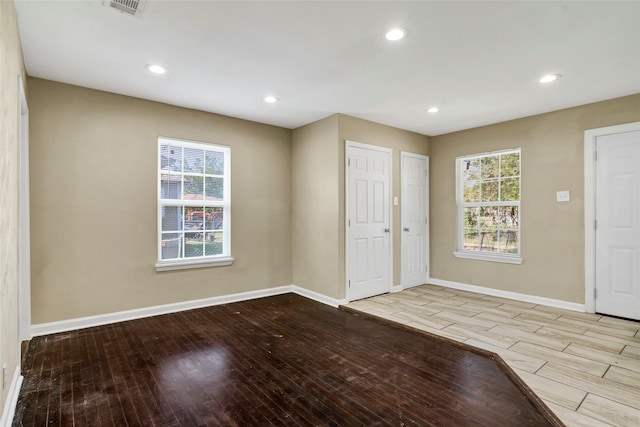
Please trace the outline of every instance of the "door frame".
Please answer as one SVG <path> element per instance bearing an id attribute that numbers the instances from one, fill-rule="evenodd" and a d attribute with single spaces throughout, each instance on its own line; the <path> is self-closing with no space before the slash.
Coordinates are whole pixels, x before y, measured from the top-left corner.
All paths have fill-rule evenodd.
<path id="1" fill-rule="evenodd" d="M 18 305 L 18 341 L 22 341 L 31 339 L 31 271 L 30 252 L 30 229 L 29 152 L 29 111 L 22 76 L 18 76 L 18 86 L 19 90 L 18 97 L 18 287 L 17 291 Z"/>
<path id="2" fill-rule="evenodd" d="M 349 148 L 358 148 L 388 153 L 389 157 L 389 202 L 387 207 L 389 218 L 389 251 L 388 267 L 389 275 L 388 292 L 391 292 L 393 287 L 393 224 L 393 210 L 391 206 L 393 187 L 392 176 L 393 178 L 393 154 L 392 149 L 384 147 L 356 142 L 349 140 L 345 140 L 345 159 L 344 163 L 345 173 L 345 181 L 344 179 L 345 193 L 344 203 L 345 209 L 344 213 L 345 235 L 345 298 L 347 303 L 351 301 L 350 288 L 349 284 L 350 276 L 349 266 L 350 264 L 350 248 L 349 241 L 350 237 L 349 216 L 350 203 L 349 184 Z"/>
<path id="3" fill-rule="evenodd" d="M 400 183 L 400 229 L 403 230 L 405 226 L 404 221 L 404 211 L 406 195 L 404 189 L 404 177 L 405 159 L 409 157 L 425 160 L 426 165 L 425 186 L 426 192 L 425 199 L 425 207 L 426 220 L 424 224 L 425 246 L 425 261 L 427 267 L 425 277 L 425 283 L 429 283 L 430 277 L 430 239 L 429 228 L 430 230 L 429 217 L 429 156 L 404 151 L 400 151 Z M 400 282 L 403 290 L 413 286 L 406 286 L 404 271 L 402 267 L 404 259 L 403 249 L 405 246 L 405 233 L 402 231 L 400 245 L 401 261 L 401 278 Z"/>
<path id="4" fill-rule="evenodd" d="M 630 123 L 586 130 L 584 133 L 584 200 L 585 254 L 584 262 L 585 266 L 585 312 L 595 313 L 596 307 L 596 299 L 595 295 L 596 285 L 595 267 L 596 257 L 596 232 L 595 228 L 597 195 L 596 194 L 596 142 L 598 137 L 608 135 L 636 131 L 640 131 L 640 121 Z"/>

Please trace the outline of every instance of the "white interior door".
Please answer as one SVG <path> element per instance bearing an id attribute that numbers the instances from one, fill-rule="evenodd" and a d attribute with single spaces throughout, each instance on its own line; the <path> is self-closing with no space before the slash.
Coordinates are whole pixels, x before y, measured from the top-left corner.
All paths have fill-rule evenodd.
<path id="1" fill-rule="evenodd" d="M 640 265 L 640 131 L 634 131 L 601 136 L 596 139 L 597 160 L 596 165 L 596 285 L 595 308 L 597 312 L 640 320 L 640 279 L 638 272 Z"/>
<path id="2" fill-rule="evenodd" d="M 402 219 L 401 230 L 401 246 L 402 250 L 401 259 L 402 268 L 401 273 L 401 281 L 403 288 L 421 285 L 427 283 L 429 259 L 428 252 L 428 157 L 420 155 L 402 152 L 401 157 L 402 180 L 401 199 L 401 215 Z"/>
<path id="3" fill-rule="evenodd" d="M 350 142 L 347 142 L 346 151 L 347 161 L 347 295 L 350 301 L 389 292 L 391 287 L 391 231 L 390 208 L 390 166 L 391 152 L 387 149 Z"/>

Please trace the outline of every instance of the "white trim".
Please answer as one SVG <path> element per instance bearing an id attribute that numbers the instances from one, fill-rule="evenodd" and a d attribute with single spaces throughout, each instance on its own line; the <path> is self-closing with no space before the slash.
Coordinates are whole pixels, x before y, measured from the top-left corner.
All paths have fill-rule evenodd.
<path id="1" fill-rule="evenodd" d="M 470 155 L 458 156 L 455 163 L 456 182 L 455 201 L 456 199 L 457 235 L 457 248 L 453 255 L 459 258 L 465 258 L 486 261 L 507 262 L 505 263 L 522 264 L 522 259 L 520 258 L 521 250 L 521 205 L 522 183 L 522 147 Z M 482 207 L 485 206 L 517 206 L 518 210 L 518 228 L 517 232 L 518 252 L 515 261 L 509 260 L 502 261 L 502 258 L 494 258 L 498 255 L 504 255 L 506 253 L 492 254 L 489 258 L 483 254 L 478 256 L 468 255 L 472 252 L 464 250 L 464 234 L 463 225 L 464 221 L 463 217 L 465 207 Z M 464 180 L 461 166 L 463 161 L 473 159 L 477 159 L 497 155 L 509 154 L 512 153 L 519 153 L 519 173 L 518 177 L 520 192 L 520 196 L 518 201 L 513 201 L 469 202 L 464 202 L 464 196 L 463 192 Z M 511 258 L 514 255 L 506 255 Z"/>
<path id="2" fill-rule="evenodd" d="M 429 283 L 450 288 L 462 290 L 510 299 L 525 302 L 553 307 L 580 312 L 585 312 L 585 305 L 571 302 L 526 294 L 500 290 L 492 288 L 484 287 L 439 279 L 431 278 Z"/>
<path id="3" fill-rule="evenodd" d="M 23 377 L 20 373 L 20 367 L 17 365 L 4 403 L 4 407 L 0 421 L 0 427 L 10 427 L 14 417 L 20 390 L 23 381 Z"/>
<path id="4" fill-rule="evenodd" d="M 206 145 L 222 150 L 226 149 L 230 149 L 230 145 L 218 144 L 210 142 L 202 141 L 191 140 L 182 138 L 178 138 L 163 136 L 158 136 L 158 141 L 162 140 L 163 141 L 170 145 L 173 144 L 189 148 L 198 149 L 198 150 L 202 149 L 202 145 Z"/>
<path id="5" fill-rule="evenodd" d="M 29 111 L 22 76 L 18 76 L 18 82 L 19 92 L 18 97 L 19 101 L 18 110 L 18 188 L 18 308 L 18 340 L 22 341 L 31 339 L 31 295 L 30 228 L 29 153 Z M 20 345 L 18 345 L 18 360 L 20 360 Z"/>
<path id="6" fill-rule="evenodd" d="M 516 148 L 512 148 L 486 152 L 475 154 L 457 156 L 456 161 L 460 160 L 475 159 L 481 157 L 486 157 L 503 154 L 507 154 L 521 151 L 521 147 Z"/>
<path id="7" fill-rule="evenodd" d="M 233 260 L 231 254 L 231 146 L 216 144 L 205 142 L 199 142 L 158 136 L 157 171 L 157 256 L 156 271 L 196 268 L 212 266 L 230 265 Z M 223 153 L 224 162 L 223 179 L 223 201 L 192 200 L 176 199 L 162 199 L 162 178 L 163 174 L 162 163 L 162 145 L 179 147 L 183 150 L 188 148 L 206 151 L 207 150 Z M 163 260 L 161 242 L 163 238 L 162 211 L 165 206 L 173 206 L 186 207 L 191 206 L 198 207 L 203 206 L 223 209 L 223 221 L 221 230 L 212 230 L 222 232 L 222 256 L 204 257 L 207 261 L 197 261 L 186 258 Z M 185 245 L 184 236 L 189 231 L 182 228 L 175 233 L 182 236 L 182 257 L 184 257 Z M 185 171 L 181 169 L 177 176 L 181 177 L 182 186 L 184 186 L 183 182 Z M 209 175 L 204 172 L 192 175 L 204 176 Z"/>
<path id="8" fill-rule="evenodd" d="M 390 291 L 391 293 L 395 293 L 400 292 L 405 289 L 403 285 L 393 285 Z M 418 286 L 417 284 L 416 286 Z"/>
<path id="9" fill-rule="evenodd" d="M 292 292 L 292 288 L 290 284 L 287 286 L 283 286 L 221 296 L 142 308 L 66 320 L 33 325 L 32 330 L 33 336 L 38 336 L 74 330 L 124 321 L 183 311 L 217 305 L 283 294 Z"/>
<path id="10" fill-rule="evenodd" d="M 184 269 L 211 267 L 228 266 L 233 264 L 234 258 L 232 257 L 222 257 L 214 259 L 206 258 L 191 260 L 185 259 L 158 261 L 155 266 L 156 271 L 159 272 Z"/>
<path id="11" fill-rule="evenodd" d="M 425 284 L 429 284 L 430 282 L 430 278 L 428 274 L 427 277 L 426 282 L 422 284 L 418 284 L 406 286 L 402 286 L 402 289 L 400 290 L 404 290 L 416 287 L 421 286 Z"/>
<path id="12" fill-rule="evenodd" d="M 345 140 L 345 147 L 351 147 L 358 148 L 375 151 L 385 152 L 391 154 L 393 150 L 390 148 L 374 145 L 357 142 L 350 140 Z"/>
<path id="13" fill-rule="evenodd" d="M 426 239 L 426 259 L 427 263 L 426 282 L 424 283 L 429 283 L 430 279 L 431 270 L 430 253 L 430 228 L 431 224 L 430 211 L 430 199 L 431 195 L 430 190 L 430 160 L 429 156 L 426 156 L 426 165 L 427 169 L 426 180 L 427 197 L 425 198 L 426 202 L 426 215 L 427 215 L 425 231 Z"/>
<path id="14" fill-rule="evenodd" d="M 318 293 L 292 284 L 291 288 L 291 292 L 296 294 L 313 300 L 336 308 L 343 304 L 349 302 L 345 299 L 340 300 L 329 297 L 323 294 Z"/>
<path id="15" fill-rule="evenodd" d="M 346 299 L 342 300 L 335 299 L 319 293 L 305 289 L 295 285 L 283 286 L 221 296 L 143 308 L 59 321 L 33 325 L 32 330 L 33 337 L 97 326 L 142 318 L 223 304 L 231 303 L 290 293 L 294 293 L 321 303 L 335 307 L 347 303 Z"/>
<path id="16" fill-rule="evenodd" d="M 350 248 L 349 241 L 350 235 L 349 231 L 350 227 L 349 218 L 349 173 L 349 158 L 348 154 L 349 148 L 349 141 L 345 139 L 344 164 L 344 242 L 345 278 L 344 276 L 345 295 L 346 303 L 350 302 L 350 277 L 349 258 Z"/>
<path id="17" fill-rule="evenodd" d="M 516 264 L 522 264 L 523 260 L 521 257 L 517 256 L 501 255 L 493 253 L 472 252 L 468 251 L 454 251 L 453 254 L 456 258 L 469 259 L 496 262 Z"/>
<path id="18" fill-rule="evenodd" d="M 584 131 L 584 206 L 585 246 L 585 303 L 586 311 L 593 313 L 596 309 L 595 292 L 596 286 L 595 273 L 596 251 L 596 237 L 594 225 L 596 218 L 596 160 L 595 153 L 597 137 L 607 135 L 635 131 L 640 130 L 640 121 L 630 123 L 606 127 L 592 129 Z"/>
<path id="19" fill-rule="evenodd" d="M 344 191 L 344 201 L 345 229 L 344 233 L 345 237 L 345 293 L 346 297 L 345 302 L 351 302 L 349 282 L 349 214 L 349 159 L 348 152 L 350 147 L 363 149 L 384 152 L 389 154 L 389 204 L 388 208 L 389 220 L 389 279 L 388 287 L 390 293 L 392 291 L 393 283 L 393 225 L 393 209 L 392 205 L 393 191 L 393 150 L 389 148 L 373 145 L 361 143 L 349 140 L 345 140 L 344 165 L 345 170 Z"/>
<path id="20" fill-rule="evenodd" d="M 403 207 L 405 202 L 404 185 L 403 179 L 404 175 L 405 160 L 407 157 L 425 160 L 426 166 L 425 186 L 426 190 L 425 201 L 425 210 L 426 220 L 424 225 L 425 241 L 426 247 L 424 248 L 425 252 L 425 262 L 427 267 L 425 277 L 425 283 L 429 283 L 430 272 L 431 268 L 430 259 L 430 221 L 429 223 L 430 194 L 429 181 L 430 177 L 429 162 L 429 156 L 404 151 L 400 151 L 400 178 L 401 182 L 400 187 L 400 217 L 401 223 L 400 227 L 401 233 L 400 251 L 401 257 L 401 286 L 404 289 L 420 285 L 407 285 L 406 280 L 403 276 L 404 272 L 402 266 L 404 254 L 403 253 L 405 234 L 403 231 L 405 227 Z"/>

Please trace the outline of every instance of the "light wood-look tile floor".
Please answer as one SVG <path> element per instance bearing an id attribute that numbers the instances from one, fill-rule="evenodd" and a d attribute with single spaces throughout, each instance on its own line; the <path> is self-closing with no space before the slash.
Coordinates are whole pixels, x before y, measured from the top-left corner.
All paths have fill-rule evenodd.
<path id="1" fill-rule="evenodd" d="M 567 426 L 640 426 L 640 322 L 619 319 L 596 314 L 582 313 L 432 285 L 425 285 L 397 292 L 348 303 L 350 308 L 498 353 L 509 365 Z"/>

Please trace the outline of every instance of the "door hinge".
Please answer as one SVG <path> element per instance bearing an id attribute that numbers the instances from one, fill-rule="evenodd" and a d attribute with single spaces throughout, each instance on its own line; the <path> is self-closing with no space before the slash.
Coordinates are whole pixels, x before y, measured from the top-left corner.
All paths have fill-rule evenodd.
<path id="1" fill-rule="evenodd" d="M 428 219 L 429 218 L 425 217 L 425 224 L 428 224 Z"/>
<path id="2" fill-rule="evenodd" d="M 598 298 L 597 297 L 597 288 L 594 288 L 594 299 Z"/>
<path id="3" fill-rule="evenodd" d="M 348 159 L 348 164 L 349 168 L 351 164 L 351 160 L 349 157 Z"/>
<path id="4" fill-rule="evenodd" d="M 350 288 L 350 280 L 348 280 L 348 285 Z"/>
<path id="5" fill-rule="evenodd" d="M 599 152 L 595 151 L 594 152 L 594 161 L 597 161 L 598 156 L 597 153 Z"/>
<path id="6" fill-rule="evenodd" d="M 594 225 L 593 223 L 594 229 L 595 230 L 597 230 L 597 220 L 594 220 Z"/>
<path id="7" fill-rule="evenodd" d="M 425 268 L 425 272 L 428 272 L 428 265 L 426 265 Z"/>
<path id="8" fill-rule="evenodd" d="M 350 228 L 350 218 L 348 221 L 348 225 Z"/>

